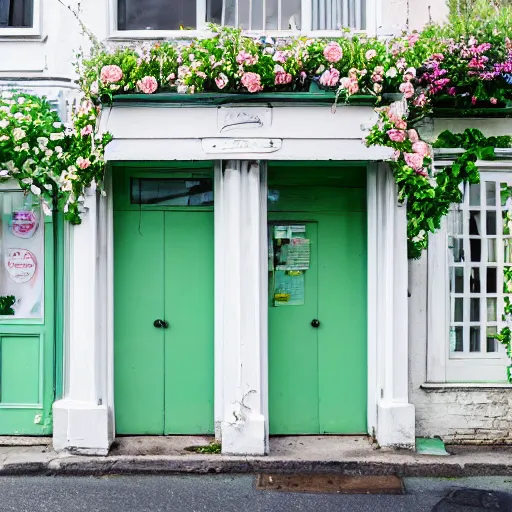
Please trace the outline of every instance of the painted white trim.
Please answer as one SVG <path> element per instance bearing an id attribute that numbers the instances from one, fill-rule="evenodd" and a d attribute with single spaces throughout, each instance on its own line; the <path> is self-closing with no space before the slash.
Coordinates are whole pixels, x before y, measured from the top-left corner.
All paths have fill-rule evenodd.
<path id="1" fill-rule="evenodd" d="M 490 389 L 512 389 L 512 384 L 506 383 L 473 383 L 469 382 L 451 383 L 434 383 L 426 382 L 421 385 L 420 388 L 426 390 L 450 389 L 465 390 Z"/>
<path id="2" fill-rule="evenodd" d="M 408 321 L 407 316 L 408 304 L 408 275 L 406 221 L 406 205 L 397 203 L 397 187 L 391 171 L 387 163 L 378 164 L 377 179 L 377 250 L 375 254 L 377 261 L 377 275 L 375 284 L 377 300 L 376 324 L 378 328 L 377 337 L 377 376 L 379 384 L 379 390 L 377 410 L 377 440 L 380 445 L 413 449 L 415 445 L 415 409 L 408 399 Z"/>
<path id="3" fill-rule="evenodd" d="M 4 28 L 0 28 L 0 39 L 23 38 L 31 38 L 29 39 L 40 37 L 42 33 L 42 0 L 32 0 L 33 4 L 33 26 L 25 28 L 20 27 Z"/>
<path id="4" fill-rule="evenodd" d="M 377 306 L 378 299 L 375 288 L 378 281 L 377 258 L 378 249 L 377 232 L 377 169 L 377 164 L 368 164 L 367 169 L 367 430 L 370 435 L 375 434 L 377 429 L 377 407 L 378 385 L 377 367 L 378 341 Z"/>

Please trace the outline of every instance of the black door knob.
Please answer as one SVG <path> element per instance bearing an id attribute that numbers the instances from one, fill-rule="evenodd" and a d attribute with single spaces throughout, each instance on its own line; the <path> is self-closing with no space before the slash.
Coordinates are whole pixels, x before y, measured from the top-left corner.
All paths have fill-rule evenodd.
<path id="1" fill-rule="evenodd" d="M 167 321 L 159 319 L 158 319 L 154 321 L 154 327 L 159 328 L 167 328 L 168 326 L 169 325 Z"/>
<path id="2" fill-rule="evenodd" d="M 320 321 L 317 319 L 313 319 L 311 322 L 311 326 L 315 328 L 318 328 L 320 325 Z"/>

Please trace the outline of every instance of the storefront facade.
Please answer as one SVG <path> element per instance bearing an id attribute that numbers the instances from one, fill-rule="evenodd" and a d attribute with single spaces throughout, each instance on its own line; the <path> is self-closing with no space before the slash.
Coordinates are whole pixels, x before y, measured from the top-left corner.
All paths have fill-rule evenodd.
<path id="1" fill-rule="evenodd" d="M 407 308 L 405 209 L 397 204 L 393 177 L 382 163 L 386 150 L 365 147 L 361 138 L 375 115 L 371 106 L 340 107 L 334 114 L 326 105 L 263 103 L 185 107 L 171 97 L 164 107 L 138 103 L 116 104 L 102 116 L 102 128 L 113 133 L 115 139 L 108 147 L 108 185 L 105 199 L 91 191 L 82 225 L 71 228 L 69 258 L 70 278 L 70 323 L 66 350 L 69 355 L 69 387 L 63 399 L 54 405 L 56 449 L 70 448 L 87 453 L 106 453 L 115 434 L 214 434 L 222 441 L 223 453 L 267 454 L 269 434 L 376 434 L 383 445 L 414 446 L 414 409 L 407 399 L 407 359 L 384 370 L 385 354 L 391 359 L 398 343 L 407 343 L 407 322 L 393 317 L 394 304 Z M 313 135 L 304 136 L 301 126 L 318 125 Z M 384 319 L 386 330 L 376 329 L 377 317 Z"/>

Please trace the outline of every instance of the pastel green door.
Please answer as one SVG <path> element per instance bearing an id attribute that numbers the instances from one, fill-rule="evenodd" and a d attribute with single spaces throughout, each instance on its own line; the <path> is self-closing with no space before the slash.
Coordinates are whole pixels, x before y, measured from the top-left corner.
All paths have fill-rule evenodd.
<path id="1" fill-rule="evenodd" d="M 115 211 L 114 220 L 115 252 L 114 256 L 115 372 L 115 400 L 116 430 L 118 434 L 210 434 L 213 430 L 213 211 L 161 210 Z"/>
<path id="2" fill-rule="evenodd" d="M 280 190 L 280 202 L 269 206 L 269 224 L 303 224 L 306 228 L 305 236 L 310 240 L 310 267 L 305 273 L 304 304 L 275 308 L 269 300 L 269 411 L 270 433 L 275 435 L 298 434 L 357 434 L 366 432 L 367 396 L 366 289 L 366 232 L 365 181 L 355 181 L 349 189 L 342 178 L 332 182 L 323 179 L 322 169 L 315 169 L 315 174 L 303 175 L 303 179 L 294 184 L 290 175 L 270 174 L 269 188 L 276 187 Z"/>

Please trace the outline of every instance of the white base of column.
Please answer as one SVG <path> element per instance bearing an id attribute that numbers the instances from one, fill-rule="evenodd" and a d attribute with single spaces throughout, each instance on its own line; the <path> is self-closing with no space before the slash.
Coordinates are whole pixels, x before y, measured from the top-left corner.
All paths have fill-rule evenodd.
<path id="1" fill-rule="evenodd" d="M 378 444 L 383 447 L 403 448 L 415 450 L 415 407 L 411 404 L 389 404 L 383 403 L 378 405 L 378 417 L 377 440 Z"/>
<path id="2" fill-rule="evenodd" d="M 223 422 L 222 427 L 222 454 L 227 455 L 249 455 L 259 456 L 268 454 L 267 449 L 265 419 L 263 415 L 249 415 L 246 419 L 233 422 L 234 423 Z"/>
<path id="3" fill-rule="evenodd" d="M 54 425 L 53 430 L 53 445 L 56 452 L 67 451 L 78 454 L 107 456 L 113 440 L 112 429 L 107 406 L 99 406 L 86 402 L 63 399 L 54 403 L 53 410 Z"/>

